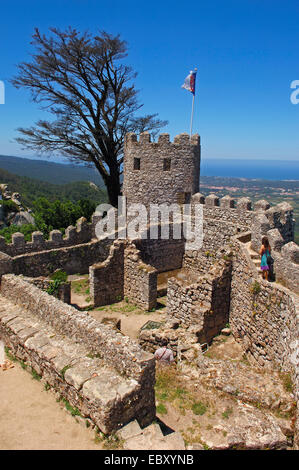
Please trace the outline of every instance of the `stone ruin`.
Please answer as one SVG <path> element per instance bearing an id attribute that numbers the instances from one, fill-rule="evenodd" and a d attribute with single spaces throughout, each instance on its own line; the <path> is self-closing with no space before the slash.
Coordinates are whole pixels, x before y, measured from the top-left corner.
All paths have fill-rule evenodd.
<path id="1" fill-rule="evenodd" d="M 199 193 L 200 149 L 199 136 L 179 135 L 170 143 L 168 134 L 162 134 L 157 142 L 151 142 L 149 134 L 143 133 L 138 140 L 136 135 L 128 133 L 125 144 L 123 193 L 128 204 L 143 203 L 147 208 L 151 203 L 190 204 L 191 209 L 200 203 L 203 213 L 203 246 L 199 249 L 188 250 L 185 238 L 177 239 L 174 235 L 175 221 L 170 225 L 170 238 L 150 239 L 150 226 L 136 239 L 119 239 L 117 228 L 113 238 L 107 236 L 96 238 L 96 225 L 102 217 L 95 212 L 90 225 L 82 217 L 74 228 L 69 226 L 64 237 L 59 231 L 52 231 L 47 241 L 40 232 L 33 232 L 31 242 L 25 242 L 22 234 L 14 234 L 10 245 L 0 238 L 0 336 L 15 356 L 28 363 L 53 387 L 105 433 L 113 432 L 135 419 L 144 427 L 155 418 L 155 363 L 152 354 L 166 337 L 179 361 L 196 362 L 202 357 L 204 345 L 209 343 L 229 324 L 233 335 L 240 344 L 250 361 L 260 368 L 277 368 L 292 374 L 297 402 L 299 398 L 299 313 L 298 290 L 299 248 L 294 242 L 293 208 L 284 202 L 271 208 L 267 201 L 258 201 L 254 206 L 248 197 L 235 200 L 229 196 L 218 198 L 214 193 L 206 197 Z M 82 312 L 43 291 L 40 277 L 46 276 L 61 268 L 68 274 L 88 273 L 93 306 L 103 306 L 125 298 L 149 312 L 155 307 L 160 296 L 167 294 L 167 321 L 158 328 L 141 329 L 138 343 L 95 320 L 86 312 Z M 256 254 L 263 235 L 267 235 L 273 248 L 276 282 L 269 283 L 260 278 L 249 250 Z M 299 447 L 298 418 L 295 436 L 295 448 Z"/>

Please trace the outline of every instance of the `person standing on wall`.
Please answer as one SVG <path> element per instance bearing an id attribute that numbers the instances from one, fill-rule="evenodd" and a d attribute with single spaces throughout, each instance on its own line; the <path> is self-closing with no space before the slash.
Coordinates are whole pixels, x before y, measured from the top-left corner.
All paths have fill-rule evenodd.
<path id="1" fill-rule="evenodd" d="M 271 247 L 269 243 L 269 241 L 267 237 L 263 237 L 262 240 L 262 245 L 260 250 L 261 260 L 261 268 L 263 276 L 263 279 L 269 280 L 269 273 L 271 262 Z"/>

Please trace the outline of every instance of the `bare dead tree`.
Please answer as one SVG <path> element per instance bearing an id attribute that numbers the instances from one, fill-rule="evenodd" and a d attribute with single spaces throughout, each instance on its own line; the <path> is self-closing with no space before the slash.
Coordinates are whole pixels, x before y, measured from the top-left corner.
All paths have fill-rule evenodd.
<path id="1" fill-rule="evenodd" d="M 31 62 L 24 62 L 18 65 L 18 75 L 11 80 L 16 88 L 26 88 L 30 90 L 33 101 L 39 104 L 41 108 L 55 115 L 54 121 L 39 120 L 33 127 L 17 129 L 22 135 L 16 139 L 24 147 L 48 155 L 59 154 L 65 156 L 72 162 L 83 162 L 90 166 L 94 165 L 101 175 L 106 186 L 110 203 L 116 207 L 118 196 L 121 192 L 121 180 L 124 137 L 127 132 L 139 132 L 148 131 L 154 134 L 168 122 L 157 119 L 157 114 L 140 117 L 135 115 L 142 106 L 138 101 L 134 81 L 136 74 L 124 61 L 127 56 L 127 44 L 118 36 L 113 36 L 105 32 L 92 36 L 89 32 L 81 33 L 69 27 L 65 32 L 51 27 L 49 36 L 42 35 L 36 28 L 32 43 L 36 49 Z"/>

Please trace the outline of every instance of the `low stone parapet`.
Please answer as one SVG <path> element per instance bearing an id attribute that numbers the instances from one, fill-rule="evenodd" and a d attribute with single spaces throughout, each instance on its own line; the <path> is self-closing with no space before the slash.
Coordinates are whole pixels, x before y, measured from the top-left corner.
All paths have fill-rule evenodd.
<path id="1" fill-rule="evenodd" d="M 5 299 L 0 321 L 1 335 L 15 356 L 29 363 L 49 384 L 55 388 L 74 406 L 85 416 L 89 416 L 104 433 L 112 432 L 132 419 L 137 419 L 142 426 L 151 423 L 155 415 L 155 396 L 154 392 L 155 372 L 155 363 L 152 355 L 142 350 L 137 343 L 106 325 L 102 324 L 90 317 L 88 313 L 78 311 L 16 276 L 10 274 L 2 277 L 1 294 Z M 8 312 L 7 304 L 12 304 L 11 313 Z M 90 362 L 91 359 L 99 359 L 100 362 Z"/>

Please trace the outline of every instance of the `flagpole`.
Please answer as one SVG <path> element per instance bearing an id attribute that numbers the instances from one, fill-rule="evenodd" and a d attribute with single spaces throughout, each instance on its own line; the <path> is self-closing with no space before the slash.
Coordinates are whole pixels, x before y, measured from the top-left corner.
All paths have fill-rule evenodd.
<path id="1" fill-rule="evenodd" d="M 194 106 L 195 93 L 193 94 L 192 105 L 191 117 L 190 130 L 190 140 L 191 142 L 192 132 L 193 122 Z"/>
<path id="2" fill-rule="evenodd" d="M 190 125 L 190 143 L 191 141 L 192 135 L 193 119 L 194 111 L 195 91 L 195 84 L 197 72 L 197 68 L 195 68 L 194 71 L 190 71 L 189 75 L 187 76 L 183 85 L 182 84 L 182 88 L 184 88 L 192 92 L 193 96 L 192 103 L 191 120 Z"/>

